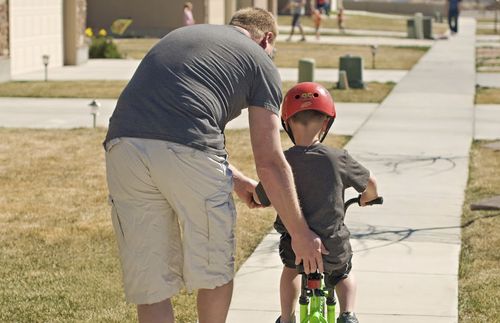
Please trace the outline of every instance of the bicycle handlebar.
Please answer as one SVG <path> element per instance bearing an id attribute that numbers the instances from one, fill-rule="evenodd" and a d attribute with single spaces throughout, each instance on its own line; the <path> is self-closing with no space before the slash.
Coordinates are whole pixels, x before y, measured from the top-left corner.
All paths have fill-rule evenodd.
<path id="1" fill-rule="evenodd" d="M 259 182 L 255 190 L 261 205 L 266 206 L 266 207 L 271 205 L 271 203 L 267 196 L 267 195 L 263 187 L 261 182 Z M 344 203 L 344 211 L 346 211 L 349 206 L 355 203 L 359 204 L 360 206 L 360 200 L 361 194 L 356 197 L 350 199 Z M 383 197 L 380 196 L 366 203 L 366 205 L 384 204 L 383 203 Z"/>
<path id="2" fill-rule="evenodd" d="M 344 203 L 344 212 L 346 212 L 349 206 L 353 205 L 351 204 L 358 203 L 356 204 L 361 205 L 360 203 L 361 194 L 356 197 L 350 199 Z M 379 196 L 379 197 L 365 203 L 365 205 L 372 205 L 379 204 L 383 204 L 383 197 Z"/>

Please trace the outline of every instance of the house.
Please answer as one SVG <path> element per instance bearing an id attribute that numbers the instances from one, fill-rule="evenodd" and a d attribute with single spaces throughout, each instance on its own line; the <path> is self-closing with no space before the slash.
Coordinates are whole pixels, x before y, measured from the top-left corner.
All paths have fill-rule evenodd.
<path id="1" fill-rule="evenodd" d="M 13 76 L 43 69 L 42 55 L 49 55 L 49 67 L 55 67 L 65 65 L 76 65 L 85 62 L 88 58 L 88 47 L 85 40 L 86 0 L 0 0 L 0 81 L 7 81 Z"/>
<path id="2" fill-rule="evenodd" d="M 143 37 L 161 37 L 170 31 L 182 26 L 183 22 L 183 12 L 184 0 L 108 0 L 104 1 L 100 0 L 87 0 L 88 5 L 87 14 L 87 25 L 95 29 L 109 29 L 114 20 L 121 18 L 129 18 L 133 20 L 125 35 Z M 248 7 L 261 7 L 276 13 L 277 4 L 277 0 L 189 0 L 193 5 L 193 13 L 196 23 L 224 24 L 228 22 L 230 18 L 237 9 Z"/>

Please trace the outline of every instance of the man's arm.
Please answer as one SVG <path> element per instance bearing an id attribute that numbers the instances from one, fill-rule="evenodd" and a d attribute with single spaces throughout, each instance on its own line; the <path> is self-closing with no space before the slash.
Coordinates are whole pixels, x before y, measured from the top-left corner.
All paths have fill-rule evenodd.
<path id="1" fill-rule="evenodd" d="M 253 196 L 256 187 L 258 183 L 254 180 L 246 176 L 232 165 L 230 163 L 229 167 L 233 174 L 234 191 L 238 196 L 248 207 L 251 208 L 262 207 L 254 201 Z"/>
<path id="2" fill-rule="evenodd" d="M 327 253 L 319 237 L 310 230 L 300 210 L 291 168 L 287 162 L 282 151 L 279 129 L 280 125 L 278 116 L 263 108 L 250 106 L 249 111 L 249 119 L 251 140 L 257 173 L 273 206 L 279 214 L 281 219 L 292 238 L 292 247 L 296 256 L 296 264 L 303 262 L 305 272 L 310 273 L 318 269 L 323 272 L 322 252 Z"/>

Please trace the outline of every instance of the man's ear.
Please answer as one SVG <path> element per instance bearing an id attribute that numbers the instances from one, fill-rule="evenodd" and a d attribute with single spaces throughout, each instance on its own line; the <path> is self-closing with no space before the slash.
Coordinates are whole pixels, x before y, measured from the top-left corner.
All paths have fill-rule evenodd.
<path id="1" fill-rule="evenodd" d="M 259 44 L 263 49 L 266 49 L 268 45 L 268 44 L 272 43 L 272 42 L 274 38 L 274 34 L 271 32 L 266 32 L 263 37 Z"/>

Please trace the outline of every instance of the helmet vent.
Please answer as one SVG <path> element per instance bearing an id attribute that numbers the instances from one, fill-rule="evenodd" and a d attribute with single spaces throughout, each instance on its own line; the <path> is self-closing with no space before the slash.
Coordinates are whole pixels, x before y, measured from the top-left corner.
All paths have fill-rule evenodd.
<path id="1" fill-rule="evenodd" d="M 320 95 L 318 93 L 314 93 L 313 95 L 314 97 L 318 97 Z"/>
<path id="2" fill-rule="evenodd" d="M 301 96 L 297 94 L 295 97 L 295 99 L 299 99 L 300 97 Z"/>

